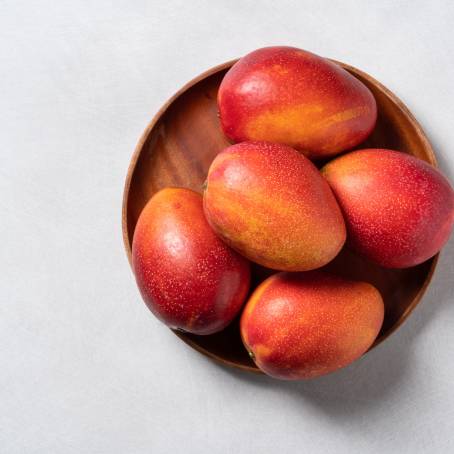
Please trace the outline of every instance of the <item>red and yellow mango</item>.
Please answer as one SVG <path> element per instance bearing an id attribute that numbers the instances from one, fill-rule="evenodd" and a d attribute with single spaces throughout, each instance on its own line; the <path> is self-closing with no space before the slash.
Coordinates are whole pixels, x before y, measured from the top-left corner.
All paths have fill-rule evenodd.
<path id="1" fill-rule="evenodd" d="M 227 73 L 221 83 L 218 94 L 218 104 L 223 131 L 233 142 L 250 141 L 268 141 L 286 144 L 295 148 L 311 158 L 324 158 L 354 147 L 366 139 L 375 126 L 377 111 L 375 99 L 369 89 L 360 81 L 338 65 L 326 59 L 301 49 L 279 46 L 259 49 L 240 59 Z"/>
<path id="2" fill-rule="evenodd" d="M 339 207 L 328 185 L 312 162 L 293 149 L 285 145 L 265 142 L 244 142 L 229 147 L 217 155 L 209 169 L 204 196 L 204 208 L 207 219 L 214 231 L 230 246 L 252 261 L 269 268 L 287 271 L 304 271 L 321 267 L 333 259 L 343 246 L 346 236 L 345 224 Z"/>
<path id="3" fill-rule="evenodd" d="M 145 302 L 154 315 L 171 328 L 178 329 L 196 334 L 210 334 L 221 330 L 230 323 L 240 310 L 248 293 L 250 280 L 250 266 L 246 260 L 223 243 L 210 228 L 204 216 L 201 195 L 188 189 L 166 188 L 155 194 L 149 201 L 140 215 L 134 233 L 132 249 L 132 264 L 138 286 Z"/>
<path id="4" fill-rule="evenodd" d="M 346 280 L 323 272 L 314 271 L 306 273 L 278 273 L 265 280 L 252 294 L 244 309 L 240 323 L 241 334 L 244 345 L 257 366 L 268 375 L 281 379 L 292 380 L 313 378 L 330 373 L 351 363 L 367 351 L 377 337 L 383 322 L 384 306 L 380 293 L 371 284 Z"/>
<path id="5" fill-rule="evenodd" d="M 446 178 L 436 169 L 425 162 L 414 157 L 397 151 L 382 149 L 367 149 L 349 153 L 330 162 L 322 169 L 322 173 L 332 188 L 342 209 L 347 226 L 349 244 L 355 251 L 374 262 L 389 268 L 402 268 L 409 267 L 422 263 L 437 253 L 448 240 L 454 224 L 454 192 Z"/>

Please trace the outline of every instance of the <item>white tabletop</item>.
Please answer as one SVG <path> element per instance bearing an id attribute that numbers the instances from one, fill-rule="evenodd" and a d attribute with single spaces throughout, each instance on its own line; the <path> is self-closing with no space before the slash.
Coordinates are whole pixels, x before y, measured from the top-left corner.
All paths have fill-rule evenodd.
<path id="1" fill-rule="evenodd" d="M 124 180 L 131 154 L 142 130 L 161 104 L 190 78 L 211 67 L 265 45 L 290 44 L 352 64 L 377 78 L 402 98 L 425 128 L 436 150 L 442 171 L 454 177 L 454 32 L 454 7 L 452 1 L 247 1 L 43 0 L 4 0 L 0 2 L 0 238 L 0 452 L 5 454 L 34 453 L 45 454 L 288 453 L 454 453 L 454 240 L 444 249 L 434 280 L 420 306 L 396 334 L 358 362 L 336 374 L 309 382 L 287 383 L 222 368 L 189 348 L 155 319 L 141 301 L 125 256 L 121 235 L 121 201 Z"/>

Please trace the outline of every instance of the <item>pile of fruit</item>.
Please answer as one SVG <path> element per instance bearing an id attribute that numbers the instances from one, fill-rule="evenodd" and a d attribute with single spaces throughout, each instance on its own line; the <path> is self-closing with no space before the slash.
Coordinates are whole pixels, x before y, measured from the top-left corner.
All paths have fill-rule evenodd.
<path id="1" fill-rule="evenodd" d="M 382 149 L 363 149 L 349 152 L 327 162 L 331 157 L 361 144 L 374 129 L 378 112 L 374 96 L 365 85 L 335 63 L 300 49 L 285 47 L 271 47 L 257 50 L 240 59 L 225 75 L 218 92 L 218 104 L 222 129 L 233 144 L 219 153 L 210 166 L 202 195 L 185 188 L 166 188 L 155 194 L 142 211 L 135 229 L 132 248 L 132 263 L 138 286 L 147 305 L 160 320 L 172 328 L 200 335 L 208 335 L 222 330 L 241 312 L 240 331 L 245 347 L 258 367 L 269 375 L 286 380 L 316 377 L 344 367 L 359 357 L 373 344 L 383 324 L 384 306 L 380 292 L 370 283 L 353 281 L 319 270 L 336 256 L 345 244 L 365 258 L 387 268 L 405 268 L 420 264 L 436 254 L 448 240 L 454 221 L 454 192 L 446 178 L 429 164 L 402 152 Z M 250 261 L 276 271 L 255 289 L 250 289 Z M 326 162 L 320 171 L 311 161 Z"/>

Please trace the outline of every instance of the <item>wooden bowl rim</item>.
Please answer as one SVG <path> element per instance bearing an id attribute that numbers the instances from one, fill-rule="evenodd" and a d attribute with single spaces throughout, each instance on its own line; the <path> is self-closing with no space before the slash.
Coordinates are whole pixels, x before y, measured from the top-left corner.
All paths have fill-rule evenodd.
<path id="1" fill-rule="evenodd" d="M 188 82 L 166 101 L 148 124 L 141 136 L 134 150 L 128 169 L 124 186 L 122 206 L 122 230 L 123 242 L 129 263 L 132 270 L 131 251 L 131 245 L 129 240 L 127 216 L 129 194 L 133 175 L 143 148 L 150 134 L 158 122 L 172 104 L 185 92 L 204 79 L 214 75 L 218 72 L 228 69 L 239 60 L 235 59 L 210 68 Z M 366 73 L 352 66 L 333 59 L 328 59 L 339 65 L 352 74 L 366 80 L 387 96 L 404 114 L 409 122 L 415 129 L 419 139 L 423 144 L 430 164 L 435 167 L 439 167 L 432 147 L 421 126 L 408 108 L 396 95 L 375 79 Z M 402 325 L 421 300 L 432 278 L 438 262 L 439 253 L 430 259 L 432 262 L 423 284 L 411 303 L 398 320 L 386 334 L 375 341 L 366 353 L 374 348 L 390 336 Z M 258 374 L 264 373 L 255 366 L 243 365 L 221 357 L 197 344 L 183 333 L 171 330 L 175 334 L 182 340 L 196 350 L 220 364 Z"/>

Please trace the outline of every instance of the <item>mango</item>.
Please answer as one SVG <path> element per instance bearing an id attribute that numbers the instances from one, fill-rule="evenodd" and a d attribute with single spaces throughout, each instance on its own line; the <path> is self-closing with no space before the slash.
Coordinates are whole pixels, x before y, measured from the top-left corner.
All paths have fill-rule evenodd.
<path id="1" fill-rule="evenodd" d="M 298 48 L 279 46 L 262 48 L 248 54 L 235 63 L 222 80 L 218 93 L 218 105 L 223 132 L 234 142 L 251 141 L 268 141 L 286 144 L 299 150 L 312 159 L 325 158 L 351 148 L 364 141 L 374 128 L 377 116 L 376 102 L 372 93 L 363 83 L 341 67 L 329 60 Z"/>
<path id="2" fill-rule="evenodd" d="M 266 142 L 244 142 L 228 147 L 217 155 L 209 169 L 204 196 L 204 210 L 208 221 L 215 232 L 230 246 L 252 261 L 269 268 L 287 271 L 304 271 L 321 267 L 333 259 L 343 246 L 346 236 L 345 224 L 340 209 L 330 188 L 311 161 L 295 150 L 285 145 Z"/>
<path id="3" fill-rule="evenodd" d="M 383 322 L 384 314 L 384 306 L 382 298 L 377 289 L 368 283 L 347 280 L 321 271 L 314 271 L 306 273 L 278 273 L 265 280 L 252 294 L 244 309 L 240 323 L 242 340 L 251 357 L 259 368 L 272 377 L 288 380 L 309 379 L 333 372 L 351 363 L 367 351 L 377 337 Z"/>
<path id="4" fill-rule="evenodd" d="M 239 312 L 247 296 L 250 280 L 250 267 L 248 261 L 224 244 L 214 233 L 209 226 L 204 216 L 201 195 L 189 189 L 167 188 L 158 192 L 150 199 L 141 213 L 135 229 L 132 247 L 132 263 L 137 283 L 145 303 L 156 317 L 171 328 L 202 335 L 211 334 L 225 328 Z"/>
<path id="5" fill-rule="evenodd" d="M 418 158 L 397 151 L 382 149 L 366 149 L 349 153 L 330 162 L 322 169 L 322 173 L 332 188 L 343 211 L 347 226 L 349 246 L 364 257 L 384 267 L 391 268 L 404 268 L 418 265 L 436 254 L 448 240 L 454 224 L 454 192 L 448 180 L 436 169 Z"/>

